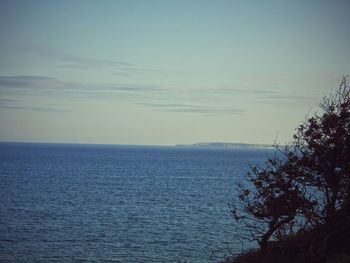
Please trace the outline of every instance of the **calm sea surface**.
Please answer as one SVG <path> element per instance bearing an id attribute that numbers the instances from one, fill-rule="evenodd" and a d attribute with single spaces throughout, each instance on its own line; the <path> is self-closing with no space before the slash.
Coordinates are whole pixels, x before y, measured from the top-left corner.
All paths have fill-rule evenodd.
<path id="1" fill-rule="evenodd" d="M 115 146 L 51 144 L 32 144 L 0 143 L 0 262 L 176 262 L 180 261 L 195 262 L 215 262 L 228 253 L 226 247 L 235 252 L 240 251 L 242 245 L 232 236 L 236 226 L 229 212 L 228 203 L 234 194 L 234 187 L 242 178 L 250 163 L 262 162 L 266 157 L 266 151 L 261 149 L 244 149 L 222 150 L 169 147 Z"/>

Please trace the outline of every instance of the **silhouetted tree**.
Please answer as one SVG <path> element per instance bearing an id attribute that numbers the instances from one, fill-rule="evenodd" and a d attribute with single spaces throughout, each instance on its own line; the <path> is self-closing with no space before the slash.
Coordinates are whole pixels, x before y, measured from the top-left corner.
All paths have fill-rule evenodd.
<path id="1" fill-rule="evenodd" d="M 348 216 L 350 209 L 350 89 L 346 82 L 346 77 L 344 77 L 338 89 L 329 96 L 324 98 L 320 106 L 322 112 L 309 118 L 298 127 L 291 143 L 284 147 L 276 146 L 276 154 L 266 162 L 264 167 L 252 166 L 250 171 L 247 175 L 249 184 L 241 185 L 239 189 L 240 193 L 237 199 L 231 203 L 231 211 L 237 222 L 242 222 L 249 239 L 258 241 L 263 252 L 267 249 L 268 240 L 272 237 L 279 238 L 289 236 L 297 231 L 322 225 L 331 226 L 335 218 L 341 214 Z"/>

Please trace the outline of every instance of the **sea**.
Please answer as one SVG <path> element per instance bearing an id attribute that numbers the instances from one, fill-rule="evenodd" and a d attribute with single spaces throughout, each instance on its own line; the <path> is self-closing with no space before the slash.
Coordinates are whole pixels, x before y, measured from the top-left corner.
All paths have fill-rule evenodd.
<path id="1" fill-rule="evenodd" d="M 218 262 L 228 255 L 241 252 L 243 244 L 236 238 L 235 233 L 240 230 L 231 215 L 228 203 L 237 195 L 237 185 L 244 180 L 250 164 L 262 163 L 267 157 L 267 150 L 258 148 L 238 149 L 224 149 L 176 147 L 101 145 L 14 143 L 0 143 L 0 262 L 188 262 Z"/>

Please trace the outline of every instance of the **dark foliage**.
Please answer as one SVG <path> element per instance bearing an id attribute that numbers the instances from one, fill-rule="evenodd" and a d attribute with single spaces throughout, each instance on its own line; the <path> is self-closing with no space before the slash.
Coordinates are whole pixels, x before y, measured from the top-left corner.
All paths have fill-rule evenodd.
<path id="1" fill-rule="evenodd" d="M 320 112 L 309 118 L 297 128 L 293 140 L 289 145 L 282 147 L 276 146 L 276 154 L 266 162 L 264 167 L 252 166 L 250 171 L 247 175 L 249 184 L 239 186 L 240 194 L 231 204 L 231 211 L 236 220 L 245 228 L 246 236 L 239 237 L 258 241 L 262 253 L 266 255 L 276 248 L 271 240 L 278 240 L 281 245 L 285 239 L 295 245 L 295 239 L 299 238 L 298 243 L 304 246 L 295 255 L 303 254 L 305 259 L 317 254 L 324 258 L 326 257 L 325 251 L 329 252 L 336 247 L 340 247 L 339 240 L 343 233 L 349 233 L 350 225 L 350 90 L 345 77 L 337 90 L 324 99 L 320 106 Z M 309 233 L 308 239 L 305 241 L 306 234 L 302 235 L 304 239 L 300 237 L 301 233 Z"/>

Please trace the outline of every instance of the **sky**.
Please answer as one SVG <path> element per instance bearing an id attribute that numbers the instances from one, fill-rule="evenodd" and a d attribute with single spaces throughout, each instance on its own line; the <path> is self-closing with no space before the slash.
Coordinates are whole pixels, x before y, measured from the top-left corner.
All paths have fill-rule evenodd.
<path id="1" fill-rule="evenodd" d="M 342 76 L 350 74 L 350 36 L 349 32 L 350 16 L 350 2 L 345 0 L 322 1 L 302 0 L 289 1 L 279 0 L 254 1 L 198 0 L 143 0 L 90 1 L 65 0 L 59 1 L 1 0 L 0 8 L 0 141 L 83 143 L 160 145 L 187 144 L 202 142 L 285 143 L 291 140 L 296 127 L 309 115 L 316 111 L 321 98 L 338 86 Z"/>

